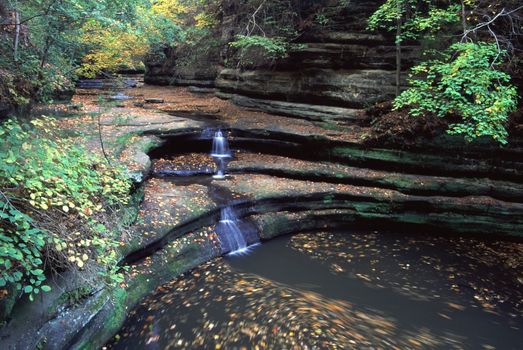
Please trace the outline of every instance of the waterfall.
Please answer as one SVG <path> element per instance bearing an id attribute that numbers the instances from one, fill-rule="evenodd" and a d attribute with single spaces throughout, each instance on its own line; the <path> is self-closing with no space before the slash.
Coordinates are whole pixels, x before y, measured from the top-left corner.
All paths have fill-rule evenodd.
<path id="1" fill-rule="evenodd" d="M 218 179 L 225 179 L 225 171 L 227 163 L 232 156 L 229 147 L 227 139 L 224 136 L 221 130 L 217 130 L 214 135 L 211 155 L 213 158 L 217 166 L 217 170 L 213 178 Z"/>
<path id="2" fill-rule="evenodd" d="M 240 229 L 238 217 L 231 207 L 226 207 L 221 210 L 221 216 L 217 227 L 218 237 L 223 251 L 227 251 L 231 254 L 241 254 L 248 251 L 248 244 L 244 232 Z"/>
<path id="3" fill-rule="evenodd" d="M 213 139 L 213 143 L 211 156 L 213 157 L 222 158 L 226 158 L 231 157 L 231 155 L 227 139 L 223 136 L 223 134 L 221 130 L 217 130 L 219 131 L 216 131 Z"/>

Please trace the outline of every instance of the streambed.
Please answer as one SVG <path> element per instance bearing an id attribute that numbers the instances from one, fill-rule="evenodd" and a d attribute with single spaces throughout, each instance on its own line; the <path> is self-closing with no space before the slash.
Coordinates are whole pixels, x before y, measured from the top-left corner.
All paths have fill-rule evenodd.
<path id="1" fill-rule="evenodd" d="M 358 348 L 517 349 L 523 342 L 523 314 L 521 284 L 521 265 L 523 261 L 523 245 L 510 242 L 491 242 L 472 237 L 428 236 L 422 233 L 346 231 L 339 232 L 314 232 L 281 237 L 258 246 L 247 255 L 226 257 L 210 261 L 158 288 L 131 311 L 123 327 L 107 345 L 108 349 L 240 349 L 263 348 L 273 349 Z"/>
<path id="2" fill-rule="evenodd" d="M 258 234 L 264 239 L 281 235 L 281 231 L 268 233 L 267 222 L 275 231 L 274 219 L 282 215 L 289 215 L 293 225 L 301 222 L 297 216 L 327 211 L 327 221 L 311 217 L 313 225 L 308 231 L 267 241 L 243 255 L 231 255 L 208 262 L 162 286 L 145 298 L 129 314 L 124 326 L 106 346 L 111 349 L 238 349 L 263 348 L 274 349 L 365 348 L 516 349 L 523 341 L 521 329 L 523 325 L 522 284 L 523 244 L 509 240 L 495 240 L 468 234 L 456 235 L 425 232 L 422 225 L 413 231 L 385 231 L 386 221 L 377 232 L 355 228 L 372 226 L 344 224 L 344 228 L 327 231 L 322 226 L 334 228 L 338 220 L 343 223 L 344 213 L 365 208 L 374 216 L 376 195 L 381 194 L 388 206 L 389 192 L 379 193 L 369 186 L 369 204 L 357 205 L 358 198 L 327 195 L 354 189 L 348 185 L 338 184 L 346 173 L 370 185 L 370 175 L 382 180 L 383 174 L 361 174 L 332 163 L 315 163 L 278 156 L 255 153 L 251 147 L 236 149 L 233 157 L 226 146 L 222 153 L 234 159 L 228 168 L 232 173 L 223 181 L 213 180 L 214 165 L 210 156 L 203 153 L 210 140 L 204 131 L 192 149 L 174 147 L 178 152 L 169 156 L 159 151 L 152 165 L 154 181 L 180 189 L 200 186 L 202 197 L 213 202 L 215 225 L 209 228 L 220 243 L 222 254 L 242 247 L 231 243 L 236 235 L 251 244 L 257 241 Z M 163 147 L 168 151 L 174 148 L 172 143 Z M 328 220 L 329 209 L 336 214 Z M 293 173 L 289 168 L 302 170 Z"/>
<path id="3" fill-rule="evenodd" d="M 400 149 L 365 143 L 366 127 L 352 125 L 350 130 L 328 130 L 309 121 L 250 111 L 210 96 L 190 94 L 185 88 L 149 87 L 125 93 L 141 99 L 162 96 L 167 103 L 138 109 L 130 99 L 101 116 L 103 137 L 112 155 L 117 153 L 142 182 L 143 197 L 136 224 L 122 247 L 120 264 L 131 266 L 121 289 L 106 290 L 45 321 L 16 312 L 12 315 L 25 323 L 10 322 L 3 330 L 2 342 L 17 348 L 32 348 L 51 343 L 56 348 L 99 348 L 118 330 L 127 314 L 127 326 L 119 332 L 120 342 L 108 345 L 125 348 L 303 348 L 516 348 L 521 342 L 521 295 L 522 275 L 521 238 L 523 215 L 520 149 L 438 143 L 413 149 Z M 233 221 L 243 233 L 257 234 L 264 243 L 248 255 L 205 262 L 227 252 L 219 238 L 220 223 Z M 225 181 L 212 180 L 216 167 L 211 156 L 212 136 L 218 128 L 226 132 L 233 152 Z M 63 129 L 93 133 L 92 117 L 61 120 Z M 100 111 L 94 94 L 83 100 L 86 113 Z M 297 245 L 273 237 L 307 231 L 317 233 L 292 236 Z M 122 146 L 116 138 L 132 134 L 129 144 Z M 221 214 L 226 207 L 234 209 L 232 221 Z M 89 146 L 98 150 L 98 131 Z M 326 230 L 341 230 L 342 234 L 331 238 Z M 153 289 L 176 277 L 180 278 L 151 293 Z M 417 232 L 422 236 L 408 236 L 406 230 Z M 144 304 L 128 314 L 141 299 Z M 36 315 L 42 307 L 33 303 Z M 360 228 L 379 231 L 356 232 Z M 196 266 L 194 272 L 178 277 Z"/>
<path id="4" fill-rule="evenodd" d="M 522 244 L 512 241 L 487 241 L 467 234 L 485 232 L 493 233 L 514 230 L 520 221 L 505 208 L 520 209 L 516 184 L 489 179 L 462 178 L 462 162 L 452 171 L 438 168 L 437 172 L 421 167 L 417 158 L 415 168 L 409 168 L 406 157 L 374 159 L 377 155 L 339 141 L 288 132 L 278 127 L 258 128 L 234 127 L 217 116 L 191 114 L 190 119 L 201 125 L 161 132 L 161 145 L 148 153 L 152 161 L 150 176 L 144 185 L 145 199 L 141 206 L 145 219 L 138 231 L 146 232 L 143 247 L 125 260 L 141 272 L 141 259 L 158 251 L 157 263 L 170 254 L 173 261 L 187 252 L 170 251 L 169 243 L 202 233 L 191 231 L 203 226 L 211 248 L 196 240 L 190 242 L 194 259 L 172 267 L 177 272 L 211 258 L 238 249 L 224 243 L 231 232 L 240 230 L 248 244 L 256 242 L 258 234 L 265 242 L 244 256 L 229 256 L 208 262 L 162 286 L 146 297 L 129 313 L 123 327 L 106 346 L 113 349 L 234 349 L 267 348 L 271 349 L 366 348 L 516 349 L 522 342 L 521 284 Z M 222 182 L 212 178 L 217 167 L 210 154 L 227 156 L 228 175 Z M 232 150 L 214 151 L 218 128 L 230 140 Z M 299 232 L 303 229 L 309 232 L 268 241 L 272 237 Z M 507 226 L 500 230 L 499 217 L 510 216 Z M 416 236 L 401 229 L 418 227 Z M 355 231 L 357 226 L 380 231 Z M 164 275 L 161 284 L 173 276 L 178 273 Z M 438 232 L 455 232 L 442 237 Z M 321 231 L 342 228 L 342 232 Z M 383 231 L 399 227 L 399 232 Z M 341 145 L 348 154 L 339 153 Z"/>

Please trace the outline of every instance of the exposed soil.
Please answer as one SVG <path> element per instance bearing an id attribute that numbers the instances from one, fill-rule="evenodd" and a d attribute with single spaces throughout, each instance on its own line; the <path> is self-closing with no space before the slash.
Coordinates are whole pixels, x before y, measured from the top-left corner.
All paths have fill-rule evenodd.
<path id="1" fill-rule="evenodd" d="M 437 136 L 444 134 L 448 124 L 444 119 L 428 114 L 418 117 L 409 116 L 406 110 L 393 111 L 391 101 L 379 104 L 368 110 L 368 114 L 371 126 L 371 132 L 367 140 L 369 144 L 380 145 L 400 146 L 402 148 L 406 148 L 410 146 L 418 145 Z"/>

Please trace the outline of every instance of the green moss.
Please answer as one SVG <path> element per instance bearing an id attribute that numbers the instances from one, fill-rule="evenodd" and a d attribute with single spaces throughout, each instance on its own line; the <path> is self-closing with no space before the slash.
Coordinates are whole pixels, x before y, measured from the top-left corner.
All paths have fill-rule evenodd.
<path id="1" fill-rule="evenodd" d="M 350 147 L 336 147 L 332 149 L 332 155 L 352 160 L 363 161 L 381 161 L 385 163 L 391 163 L 395 164 L 416 166 L 422 168 L 428 168 L 436 167 L 443 170 L 448 170 L 460 168 L 464 165 L 463 160 L 458 160 L 452 157 L 446 157 L 427 154 L 408 152 L 399 150 L 377 149 L 362 149 Z"/>
<path id="2" fill-rule="evenodd" d="M 268 239 L 276 236 L 288 230 L 290 221 L 288 217 L 283 215 L 270 214 L 270 215 L 262 217 L 261 222 L 262 220 L 261 226 L 264 228 L 262 230 L 264 238 Z"/>
<path id="3" fill-rule="evenodd" d="M 74 306 L 79 304 L 87 298 L 93 291 L 92 286 L 88 285 L 84 285 L 77 288 L 62 294 L 60 296 L 53 304 L 53 305 L 48 308 L 48 313 L 52 315 L 58 312 L 60 308 L 66 307 L 65 308 Z"/>
<path id="4" fill-rule="evenodd" d="M 158 138 L 154 137 L 143 137 L 139 142 L 139 148 L 142 152 L 147 153 L 153 149 L 160 146 L 162 143 Z"/>
<path id="5" fill-rule="evenodd" d="M 388 214 L 393 212 L 391 204 L 386 203 L 364 202 L 352 202 L 352 206 L 360 216 L 361 215 L 364 217 L 370 214 L 375 213 L 384 214 Z"/>
<path id="6" fill-rule="evenodd" d="M 106 290 L 98 297 L 98 302 L 92 306 L 93 312 L 103 307 L 104 309 L 96 317 L 100 318 L 97 321 L 100 326 L 98 329 L 92 329 L 88 332 L 88 336 L 84 336 L 81 341 L 74 346 L 75 349 L 90 350 L 99 349 L 109 337 L 118 331 L 125 320 L 127 313 L 127 306 L 129 302 L 128 290 L 121 288 L 114 288 L 116 289 Z M 107 298 L 109 298 L 110 305 L 106 304 Z"/>

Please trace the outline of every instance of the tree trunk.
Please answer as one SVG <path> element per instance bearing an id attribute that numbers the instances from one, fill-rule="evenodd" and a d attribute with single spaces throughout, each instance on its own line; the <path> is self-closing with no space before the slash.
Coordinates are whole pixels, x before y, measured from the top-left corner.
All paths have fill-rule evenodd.
<path id="1" fill-rule="evenodd" d="M 465 5 L 463 0 L 461 0 L 461 18 L 463 33 L 465 36 L 467 29 L 466 16 L 466 12 Z"/>
<path id="2" fill-rule="evenodd" d="M 399 0 L 397 3 L 397 8 L 398 14 L 397 18 L 396 39 L 396 90 L 395 92 L 397 97 L 400 93 L 401 70 L 401 58 L 402 53 L 401 46 L 401 32 L 402 34 L 401 25 L 402 24 L 401 17 L 401 3 Z"/>
<path id="3" fill-rule="evenodd" d="M 15 11 L 15 28 L 14 45 L 13 52 L 15 61 L 18 61 L 18 50 L 20 35 L 20 15 L 18 11 Z"/>
<path id="4" fill-rule="evenodd" d="M 45 65 L 51 44 L 51 40 L 49 36 L 48 36 L 45 41 L 45 46 L 41 57 L 40 64 L 40 68 L 43 68 Z"/>

